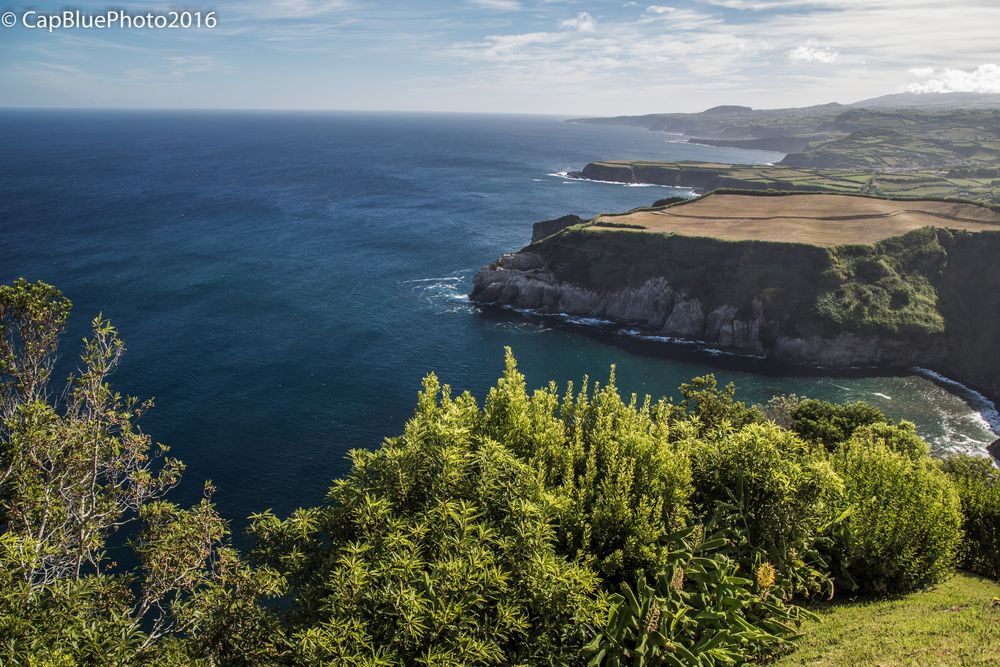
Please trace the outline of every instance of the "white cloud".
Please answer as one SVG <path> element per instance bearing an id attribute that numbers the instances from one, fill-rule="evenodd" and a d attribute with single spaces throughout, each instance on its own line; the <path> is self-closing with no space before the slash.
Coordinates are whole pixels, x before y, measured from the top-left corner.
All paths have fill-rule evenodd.
<path id="1" fill-rule="evenodd" d="M 821 46 L 816 39 L 810 38 L 806 43 L 795 48 L 788 52 L 788 57 L 791 61 L 799 63 L 818 63 L 829 64 L 833 63 L 838 59 L 839 55 L 838 51 L 828 47 Z"/>
<path id="2" fill-rule="evenodd" d="M 584 33 L 592 33 L 596 32 L 597 26 L 596 20 L 587 12 L 579 12 L 575 18 L 565 20 L 560 23 L 560 27 Z"/>
<path id="3" fill-rule="evenodd" d="M 471 0 L 471 4 L 481 8 L 494 10 L 509 11 L 515 11 L 521 9 L 521 3 L 517 0 Z"/>
<path id="4" fill-rule="evenodd" d="M 920 67 L 911 69 L 910 74 L 921 81 L 909 84 L 904 87 L 904 91 L 916 93 L 937 93 L 960 92 L 991 93 L 1000 93 L 1000 67 L 996 64 L 984 64 L 971 71 L 952 68 L 946 68 Z"/>
<path id="5" fill-rule="evenodd" d="M 723 7 L 728 9 L 757 11 L 773 9 L 781 9 L 819 3 L 811 0 L 701 0 L 703 3 Z"/>
<path id="6" fill-rule="evenodd" d="M 638 23 L 643 24 L 659 25 L 663 27 L 678 30 L 698 30 L 723 23 L 723 19 L 719 16 L 708 14 L 691 9 L 677 8 L 671 6 L 649 5 Z"/>
<path id="7" fill-rule="evenodd" d="M 170 71 L 173 76 L 180 77 L 192 74 L 214 73 L 231 74 L 238 73 L 238 69 L 231 65 L 219 61 L 211 55 L 171 55 L 166 57 L 166 61 L 170 64 Z"/>
<path id="8" fill-rule="evenodd" d="M 353 0 L 255 0 L 251 2 L 242 1 L 234 5 L 234 9 L 251 17 L 262 18 L 294 18 L 315 17 L 335 12 L 345 11 L 356 8 Z"/>

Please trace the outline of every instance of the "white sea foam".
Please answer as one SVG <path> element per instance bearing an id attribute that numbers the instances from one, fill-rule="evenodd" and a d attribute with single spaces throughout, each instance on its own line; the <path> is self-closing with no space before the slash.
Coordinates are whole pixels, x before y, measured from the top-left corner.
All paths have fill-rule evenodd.
<path id="1" fill-rule="evenodd" d="M 976 417 L 994 433 L 1000 436 L 1000 412 L 995 404 L 982 394 L 975 390 L 957 381 L 925 368 L 917 367 L 914 371 L 934 381 L 949 387 L 956 393 L 963 396 L 974 408 Z"/>
<path id="2" fill-rule="evenodd" d="M 654 334 L 645 333 L 637 329 L 620 329 L 616 332 L 620 335 L 638 339 L 671 344 L 675 345 L 694 346 L 699 346 L 701 342 L 694 340 Z"/>
<path id="3" fill-rule="evenodd" d="M 686 192 L 694 194 L 694 189 L 690 187 L 664 185 L 660 184 L 644 183 L 628 183 L 617 181 L 611 181 L 570 176 L 567 172 L 564 171 L 547 174 L 547 176 L 561 178 L 565 183 L 581 182 L 585 182 L 615 185 L 626 187 L 639 187 L 644 188 L 649 187 L 662 188 Z"/>
<path id="4" fill-rule="evenodd" d="M 666 143 L 691 143 L 688 137 L 682 133 L 666 132 L 664 133 L 674 138 L 669 138 L 664 141 Z"/>
<path id="5" fill-rule="evenodd" d="M 576 324 L 587 326 L 604 327 L 613 324 L 611 321 L 598 318 L 576 316 L 564 313 L 559 313 L 556 315 L 569 322 Z"/>
<path id="6" fill-rule="evenodd" d="M 419 278 L 400 281 L 400 285 L 407 288 L 431 305 L 439 313 L 470 312 L 475 308 L 468 297 L 468 277 L 472 271 L 462 270 L 445 276 L 425 278 Z"/>
<path id="7" fill-rule="evenodd" d="M 435 283 L 454 282 L 461 281 L 463 276 L 453 275 L 448 276 L 432 278 L 415 279 L 400 281 L 404 284 Z"/>

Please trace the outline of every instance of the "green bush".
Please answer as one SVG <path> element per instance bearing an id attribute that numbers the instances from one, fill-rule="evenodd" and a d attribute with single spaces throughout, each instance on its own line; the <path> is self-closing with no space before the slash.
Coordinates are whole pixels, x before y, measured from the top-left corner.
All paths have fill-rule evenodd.
<path id="1" fill-rule="evenodd" d="M 816 452 L 794 434 L 770 423 L 747 425 L 738 431 L 691 449 L 694 488 L 693 505 L 697 516 L 706 521 L 715 514 L 722 527 L 742 530 L 744 537 L 737 556 L 745 568 L 754 568 L 766 560 L 777 566 L 781 586 L 789 593 L 832 593 L 825 562 L 816 549 L 829 523 L 837 513 L 842 492 L 842 482 L 826 460 L 822 450 Z"/>
<path id="2" fill-rule="evenodd" d="M 252 530 L 259 540 L 258 556 L 282 573 L 291 584 L 291 607 L 287 615 L 290 652 L 296 664 L 380 665 L 413 664 L 458 665 L 515 664 L 566 664 L 573 661 L 587 640 L 602 626 L 607 607 L 591 569 L 568 561 L 555 552 L 551 505 L 534 471 L 496 441 L 475 434 L 479 414 L 474 400 L 466 393 L 456 399 L 431 376 L 426 379 L 415 414 L 400 437 L 388 440 L 377 451 L 353 450 L 351 473 L 334 485 L 324 506 L 301 510 L 282 522 L 269 513 L 257 516 Z"/>
<path id="3" fill-rule="evenodd" d="M 917 433 L 914 423 L 901 420 L 898 424 L 882 423 L 874 423 L 858 427 L 852 435 L 851 440 L 853 444 L 862 444 L 870 446 L 878 444 L 907 456 L 914 460 L 927 459 L 930 455 L 930 447 Z"/>
<path id="4" fill-rule="evenodd" d="M 541 474 L 555 504 L 559 550 L 570 558 L 591 564 L 609 587 L 621 581 L 634 581 L 638 575 L 655 576 L 667 562 L 665 536 L 683 526 L 688 514 L 688 500 L 691 492 L 689 463 L 683 443 L 693 435 L 679 408 L 662 401 L 654 405 L 650 400 L 624 402 L 615 387 L 614 368 L 607 386 L 589 389 L 586 378 L 577 393 L 571 383 L 561 400 L 553 385 L 528 395 L 512 354 L 508 349 L 504 376 L 488 394 L 483 411 L 482 434 L 501 442 L 530 463 Z"/>
<path id="5" fill-rule="evenodd" d="M 961 547 L 961 565 L 966 569 L 994 579 L 1000 579 L 1000 470 L 988 459 L 976 457 L 955 455 L 942 460 L 942 468 L 957 487 L 962 509 L 964 538 Z"/>
<path id="6" fill-rule="evenodd" d="M 833 458 L 835 468 L 844 480 L 850 514 L 842 527 L 835 550 L 837 573 L 842 584 L 868 594 L 902 594 L 939 581 L 949 573 L 954 564 L 961 537 L 961 514 L 958 495 L 952 483 L 929 458 L 913 459 L 910 455 L 896 451 L 879 442 L 871 442 L 865 432 L 860 434 L 840 448 Z"/>
<path id="7" fill-rule="evenodd" d="M 689 383 L 682 383 L 679 388 L 682 398 L 681 405 L 690 416 L 696 417 L 703 433 L 717 433 L 730 428 L 737 428 L 753 423 L 762 422 L 766 419 L 763 410 L 755 406 L 749 407 L 735 399 L 735 386 L 731 383 L 719 390 L 715 376 L 710 374 L 694 378 Z"/>
<path id="8" fill-rule="evenodd" d="M 554 384 L 530 393 L 509 349 L 504 374 L 480 408 L 468 392 L 457 397 L 430 375 L 402 435 L 373 450 L 353 451 L 351 474 L 335 482 L 325 503 L 279 519 L 268 512 L 254 516 L 251 532 L 257 539 L 252 566 L 229 544 L 227 524 L 214 510 L 210 483 L 203 501 L 185 509 L 164 499 L 184 468 L 137 426 L 148 404 L 119 396 L 107 383 L 125 348 L 111 324 L 98 317 L 84 346 L 80 375 L 60 392 L 49 384 L 70 304 L 50 285 L 20 281 L 0 290 L 0 663 L 20 665 L 129 664 L 562 665 L 589 658 L 593 664 L 728 664 L 769 659 L 794 640 L 803 611 L 786 603 L 794 595 L 832 592 L 831 573 L 865 593 L 902 593 L 941 579 L 959 554 L 965 567 L 995 577 L 1000 569 L 1000 473 L 986 461 L 957 456 L 937 465 L 911 423 L 891 423 L 871 406 L 782 398 L 762 409 L 746 407 L 709 375 L 681 386 L 682 403 L 621 398 L 612 372 L 607 385 L 570 385 L 561 396 Z M 123 568 L 107 558 L 117 530 L 128 521 L 133 567 Z"/>
<path id="9" fill-rule="evenodd" d="M 723 552 L 730 540 L 719 534 L 701 542 L 699 529 L 690 528 L 670 537 L 670 557 L 666 570 L 650 585 L 642 578 L 634 588 L 623 584 L 621 594 L 612 597 L 612 607 L 607 626 L 584 650 L 591 666 L 643 665 L 706 666 L 736 664 L 766 660 L 786 651 L 797 636 L 801 619 L 816 617 L 796 606 L 785 604 L 775 584 L 775 572 L 770 563 L 763 563 L 748 577 L 738 575 L 739 566 Z"/>
<path id="10" fill-rule="evenodd" d="M 862 402 L 839 404 L 813 399 L 801 399 L 791 410 L 792 429 L 805 439 L 818 444 L 822 444 L 831 452 L 841 443 L 849 439 L 859 427 L 880 423 L 887 423 L 887 418 L 879 409 Z"/>

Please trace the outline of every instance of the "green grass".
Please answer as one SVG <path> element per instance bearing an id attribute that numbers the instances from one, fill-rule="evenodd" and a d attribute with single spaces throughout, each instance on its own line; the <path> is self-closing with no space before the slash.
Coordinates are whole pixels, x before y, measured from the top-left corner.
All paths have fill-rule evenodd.
<path id="1" fill-rule="evenodd" d="M 590 119 L 585 121 L 628 125 L 683 133 L 690 137 L 756 139 L 799 139 L 800 148 L 788 154 L 777 166 L 784 167 L 869 170 L 876 169 L 947 169 L 952 167 L 993 168 L 1000 160 L 1000 118 L 995 109 L 942 109 L 933 111 L 913 109 L 870 109 L 821 106 L 803 109 L 763 110 L 724 114 L 656 114 L 640 117 L 609 119 Z M 784 153 L 783 142 L 771 143 L 772 147 Z"/>
<path id="2" fill-rule="evenodd" d="M 911 198 L 925 196 L 965 200 L 989 204 L 1000 204 L 1000 189 L 992 184 L 998 177 L 968 178 L 955 178 L 944 169 L 900 172 L 876 172 L 877 165 L 862 169 L 821 169 L 812 167 L 764 166 L 733 165 L 713 163 L 636 161 L 597 161 L 589 166 L 600 169 L 597 179 L 645 182 L 693 187 L 700 192 L 726 188 L 787 191 L 792 190 L 862 193 L 890 198 Z"/>
<path id="3" fill-rule="evenodd" d="M 798 665 L 878 665 L 882 667 L 909 665 L 996 665 L 1000 660 L 1000 605 L 994 601 L 1000 597 L 1000 583 L 961 573 L 930 590 L 891 600 L 833 604 L 817 610 L 821 622 L 808 622 L 804 628 L 805 636 L 800 640 L 796 651 L 777 662 L 779 667 Z"/>

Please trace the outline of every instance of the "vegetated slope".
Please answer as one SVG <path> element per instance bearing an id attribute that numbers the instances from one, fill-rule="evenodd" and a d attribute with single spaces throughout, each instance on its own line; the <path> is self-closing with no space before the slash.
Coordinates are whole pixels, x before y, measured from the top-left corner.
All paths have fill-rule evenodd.
<path id="1" fill-rule="evenodd" d="M 982 389 L 995 398 L 1000 396 L 1000 357 L 994 348 L 1000 337 L 1000 275 L 991 267 L 1000 253 L 1000 226 L 929 216 L 935 224 L 866 244 L 837 243 L 829 239 L 792 238 L 785 232 L 739 241 L 671 230 L 641 232 L 635 227 L 646 222 L 607 222 L 616 218 L 599 217 L 595 222 L 570 227 L 480 270 L 471 295 L 475 301 L 606 319 L 656 334 L 704 341 L 714 346 L 798 363 L 829 366 L 926 366 Z M 640 221 L 667 211 L 697 210 L 721 196 L 716 193 L 697 202 L 664 209 L 639 209 L 633 213 Z M 809 195 L 761 196 L 755 205 L 780 208 Z M 965 215 L 996 216 L 989 208 L 972 206 Z M 876 229 L 896 217 L 871 219 Z M 875 201 L 874 206 L 894 206 L 900 203 Z M 954 204 L 933 201 L 934 206 L 949 207 Z M 691 229 L 707 223 L 697 219 Z M 874 236 L 893 233 L 885 228 Z"/>
<path id="2" fill-rule="evenodd" d="M 736 165 L 716 163 L 608 160 L 589 163 L 582 170 L 570 173 L 569 177 L 625 183 L 646 183 L 694 189 L 703 192 L 721 188 L 735 189 L 816 192 L 838 192 L 848 194 L 864 194 L 895 198 L 956 198 L 985 203 L 1000 203 L 1000 167 L 956 167 L 950 169 L 888 172 L 873 168 L 853 169 L 822 169 L 781 165 Z"/>
<path id="3" fill-rule="evenodd" d="M 988 93 L 953 92 L 949 93 L 922 94 L 918 93 L 896 93 L 863 100 L 853 103 L 848 106 L 867 108 L 955 108 L 1000 108 L 1000 94 Z"/>
<path id="4" fill-rule="evenodd" d="M 895 599 L 830 605 L 818 611 L 821 620 L 807 622 L 796 652 L 777 661 L 778 666 L 808 665 L 816 667 L 842 665 L 894 667 L 900 665 L 994 665 L 1000 652 L 1000 606 L 995 601 L 1000 595 L 1000 583 L 961 573 L 930 590 Z"/>
<path id="5" fill-rule="evenodd" d="M 696 114 L 657 114 L 642 116 L 577 120 L 586 123 L 620 124 L 687 135 L 693 143 L 774 150 L 787 153 L 781 165 L 850 169 L 916 169 L 943 168 L 965 165 L 995 166 L 1000 160 L 1000 110 L 993 108 L 859 108 L 832 104 L 794 109 L 756 110 L 741 108 L 723 113 L 711 110 Z"/>

